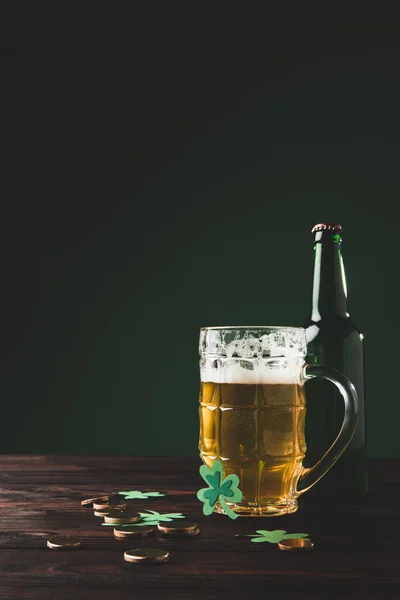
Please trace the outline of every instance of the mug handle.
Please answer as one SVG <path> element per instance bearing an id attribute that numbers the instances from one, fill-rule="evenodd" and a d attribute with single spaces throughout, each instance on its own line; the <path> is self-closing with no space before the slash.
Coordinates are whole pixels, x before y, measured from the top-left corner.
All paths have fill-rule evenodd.
<path id="1" fill-rule="evenodd" d="M 337 461 L 345 450 L 350 442 L 354 434 L 358 420 L 359 404 L 357 393 L 354 386 L 351 382 L 345 375 L 333 368 L 323 365 L 314 365 L 306 364 L 303 368 L 303 379 L 308 380 L 316 378 L 321 378 L 326 379 L 331 382 L 339 389 L 344 401 L 344 417 L 341 428 L 335 440 L 325 454 L 316 464 L 309 468 L 303 468 L 298 481 L 298 486 L 296 492 L 298 496 L 311 488 L 314 484 L 318 482 Z"/>

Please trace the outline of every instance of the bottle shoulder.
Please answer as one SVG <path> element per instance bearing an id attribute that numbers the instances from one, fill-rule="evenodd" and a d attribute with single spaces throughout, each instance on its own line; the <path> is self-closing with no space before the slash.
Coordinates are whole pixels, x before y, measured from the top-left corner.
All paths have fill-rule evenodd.
<path id="1" fill-rule="evenodd" d="M 345 317 L 338 315 L 332 315 L 334 316 L 324 317 L 318 321 L 311 320 L 310 318 L 304 326 L 307 332 L 312 329 L 319 334 L 326 334 L 330 335 L 335 334 L 340 334 L 346 337 L 354 333 L 358 335 L 362 341 L 364 336 L 356 323 L 349 317 Z"/>
<path id="2" fill-rule="evenodd" d="M 324 318 L 316 322 L 310 320 L 306 328 L 306 334 L 308 353 L 319 352 L 333 352 L 336 354 L 344 354 L 364 355 L 364 337 L 360 330 L 351 319 L 347 317 L 336 316 L 329 318 Z"/>

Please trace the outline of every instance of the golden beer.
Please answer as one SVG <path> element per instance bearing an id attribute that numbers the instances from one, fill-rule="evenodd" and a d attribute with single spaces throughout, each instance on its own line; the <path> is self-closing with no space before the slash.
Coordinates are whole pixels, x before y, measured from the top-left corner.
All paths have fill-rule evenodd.
<path id="1" fill-rule="evenodd" d="M 302 469 L 302 462 L 306 449 L 304 432 L 306 407 L 303 384 L 264 383 L 256 384 L 201 382 L 200 395 L 200 440 L 199 445 L 201 457 L 205 464 L 211 467 L 214 459 L 218 458 L 223 464 L 226 475 L 236 473 L 240 479 L 240 488 L 243 494 L 242 502 L 236 507 L 236 512 L 253 514 L 259 510 L 262 514 L 276 514 L 295 511 L 297 507 L 295 488 Z"/>

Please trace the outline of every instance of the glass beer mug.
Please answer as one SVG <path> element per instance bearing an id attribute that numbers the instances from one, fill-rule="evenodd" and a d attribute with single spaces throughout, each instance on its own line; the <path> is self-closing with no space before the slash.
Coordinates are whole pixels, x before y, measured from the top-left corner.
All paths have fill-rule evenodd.
<path id="1" fill-rule="evenodd" d="M 272 516 L 295 512 L 297 508 L 297 498 L 317 482 L 340 457 L 353 436 L 358 416 L 358 398 L 353 384 L 341 373 L 331 367 L 305 364 L 306 348 L 306 337 L 304 328 L 284 327 L 210 327 L 200 329 L 200 434 L 199 447 L 201 459 L 210 468 L 216 458 L 223 464 L 224 476 L 235 473 L 239 478 L 239 487 L 243 495 L 241 502 L 227 504 L 236 514 L 251 516 Z M 327 379 L 340 390 L 345 406 L 343 423 L 335 441 L 320 460 L 312 468 L 304 468 L 302 464 L 306 450 L 305 435 L 306 401 L 304 386 L 305 381 L 318 377 Z M 224 512 L 218 503 L 215 511 Z"/>

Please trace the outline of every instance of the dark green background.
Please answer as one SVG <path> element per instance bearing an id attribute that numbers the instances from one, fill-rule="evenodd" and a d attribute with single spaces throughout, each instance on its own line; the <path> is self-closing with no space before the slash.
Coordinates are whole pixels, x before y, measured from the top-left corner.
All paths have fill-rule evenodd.
<path id="1" fill-rule="evenodd" d="M 2 452 L 65 453 L 197 454 L 198 330 L 202 325 L 302 325 L 309 313 L 313 259 L 311 226 L 320 221 L 340 222 L 344 229 L 344 257 L 348 281 L 350 314 L 365 334 L 369 452 L 370 456 L 400 456 L 399 426 L 400 408 L 396 384 L 399 297 L 398 278 L 399 251 L 396 206 L 399 197 L 400 53 L 398 33 L 389 15 L 372 15 L 368 23 L 338 15 L 312 22 L 307 15 L 275 16 L 262 24 L 256 14 L 192 13 L 156 8 L 123 14 L 112 7 L 80 10 L 46 4 L 34 10 L 29 2 L 19 15 L 17 32 L 1 59 L 6 69 L 9 139 L 18 142 L 17 158 L 4 170 L 11 175 L 3 222 L 2 375 L 3 426 L 0 447 Z"/>

